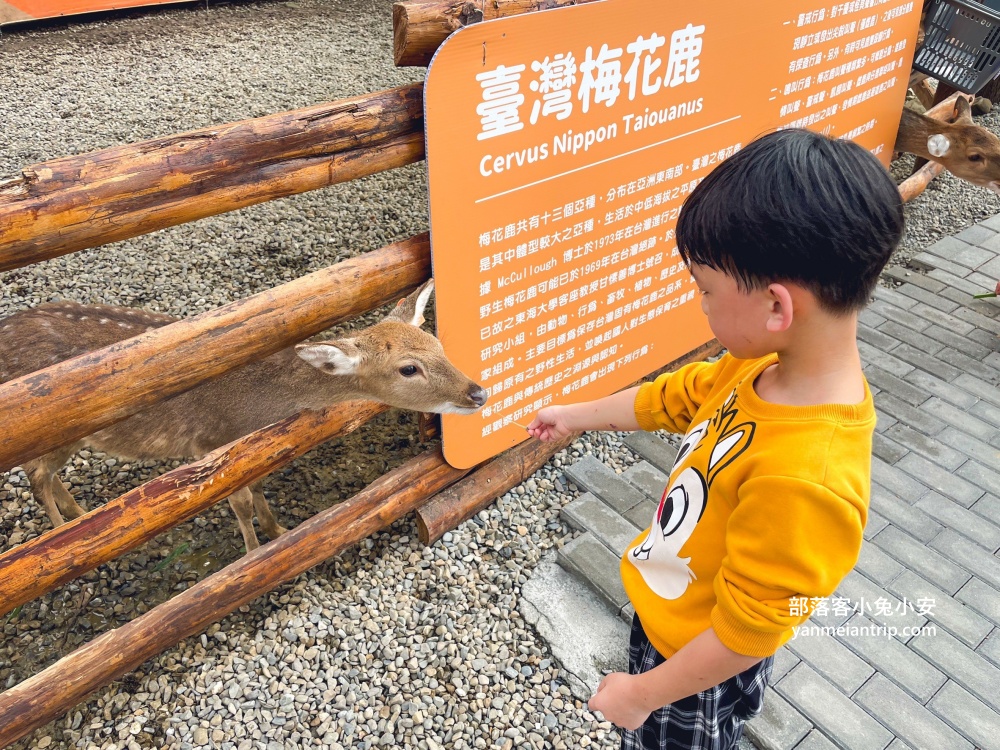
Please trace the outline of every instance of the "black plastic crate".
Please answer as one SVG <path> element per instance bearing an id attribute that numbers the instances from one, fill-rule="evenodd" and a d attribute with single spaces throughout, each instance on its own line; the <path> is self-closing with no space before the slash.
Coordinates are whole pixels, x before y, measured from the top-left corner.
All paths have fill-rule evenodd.
<path id="1" fill-rule="evenodd" d="M 975 2 L 964 0 L 934 0 L 929 6 L 925 21 L 925 40 L 915 56 L 913 68 L 968 94 L 975 94 L 1000 72 L 1000 10 Z M 996 0 L 987 0 L 992 5 L 1000 5 Z"/>

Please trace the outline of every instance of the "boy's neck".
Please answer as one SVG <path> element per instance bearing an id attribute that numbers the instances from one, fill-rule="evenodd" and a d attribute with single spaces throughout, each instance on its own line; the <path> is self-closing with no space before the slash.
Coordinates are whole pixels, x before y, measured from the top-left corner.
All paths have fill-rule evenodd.
<path id="1" fill-rule="evenodd" d="M 824 321 L 812 331 L 800 331 L 778 351 L 778 363 L 770 367 L 760 375 L 754 385 L 757 395 L 765 401 L 777 404 L 804 406 L 827 404 L 858 404 L 865 399 L 864 377 L 856 340 L 857 316 L 852 315 Z"/>

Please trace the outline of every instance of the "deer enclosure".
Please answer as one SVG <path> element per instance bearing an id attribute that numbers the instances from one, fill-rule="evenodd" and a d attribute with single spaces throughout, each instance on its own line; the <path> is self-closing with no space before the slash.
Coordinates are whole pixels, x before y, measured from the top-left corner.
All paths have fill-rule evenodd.
<path id="1" fill-rule="evenodd" d="M 456 665 L 481 659 L 500 665 L 497 674 L 482 672 L 490 699 L 511 693 L 537 694 L 494 720 L 501 733 L 519 726 L 517 711 L 547 729 L 549 746 L 578 746 L 580 727 L 596 746 L 617 746 L 615 735 L 562 690 L 566 683 L 538 637 L 516 612 L 520 586 L 543 555 L 568 536 L 558 510 L 575 495 L 559 468 L 589 452 L 625 467 L 633 460 L 613 435 L 569 444 L 554 458 L 530 455 L 506 473 L 542 465 L 538 474 L 503 493 L 502 501 L 451 533 L 442 524 L 425 530 L 407 516 L 261 598 L 230 599 L 237 611 L 214 625 L 205 621 L 182 642 L 94 694 L 12 747 L 111 747 L 208 746 L 218 731 L 237 748 L 243 740 L 333 746 L 404 731 L 400 716 L 420 731 L 461 748 L 496 739 L 478 728 L 469 686 L 480 677 Z M 8 80 L 0 92 L 0 196 L 30 165 L 198 130 L 220 130 L 227 124 L 419 84 L 423 68 L 394 68 L 391 0 L 261 0 L 128 13 L 85 22 L 49 23 L 0 37 L 0 60 Z M 132 307 L 187 319 L 262 293 L 427 232 L 426 167 L 413 152 L 392 169 L 229 211 L 74 252 L 71 240 L 24 242 L 41 262 L 0 272 L 0 319 L 55 300 Z M 245 544 L 229 506 L 219 501 L 118 558 L 109 560 L 0 616 L 0 693 L 29 678 L 81 646 L 117 628 L 137 639 L 113 647 L 125 652 L 140 638 L 125 625 L 242 558 Z M 303 541 L 310 528 L 320 537 L 359 520 L 307 521 L 363 491 L 373 505 L 399 494 L 400 510 L 412 510 L 402 487 L 458 480 L 434 462 L 401 468 L 439 445 L 421 431 L 415 412 L 378 409 L 352 433 L 324 443 L 263 479 L 262 489 L 282 527 L 316 523 L 285 542 L 320 562 L 330 556 Z M 998 196 L 944 174 L 906 208 L 910 229 L 894 265 L 934 240 L 1000 210 Z M 58 475 L 87 510 L 113 501 L 186 461 L 124 460 L 109 452 L 85 450 L 74 455 Z M 53 527 L 22 468 L 0 474 L 0 553 L 37 539 Z M 348 314 L 322 336 L 344 337 L 382 320 L 399 294 L 369 312 Z M 398 285 L 413 290 L 430 271 L 421 259 Z M 212 726 L 198 716 L 224 703 L 234 706 L 231 716 Z M 400 135 L 396 153 L 422 148 L 422 130 Z M 907 174 L 913 159 L 905 157 L 892 165 L 897 181 Z M 975 120 L 1000 133 L 1000 116 L 993 114 Z M 364 174 L 368 158 L 357 157 L 345 167 Z M 377 481 L 388 474 L 395 478 L 390 492 Z M 425 548 L 417 534 L 444 540 Z M 346 722 L 334 714 L 351 711 L 358 717 Z M 434 331 L 433 303 L 424 329 Z M 140 206 L 152 216 L 170 208 Z M 224 200 L 246 198 L 237 187 Z"/>

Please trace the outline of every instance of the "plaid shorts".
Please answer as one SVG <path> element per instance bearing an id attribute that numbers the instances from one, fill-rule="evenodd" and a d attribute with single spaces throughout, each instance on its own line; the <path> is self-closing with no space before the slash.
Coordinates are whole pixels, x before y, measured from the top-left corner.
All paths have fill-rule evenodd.
<path id="1" fill-rule="evenodd" d="M 730 750 L 735 747 L 742 734 L 745 721 L 759 714 L 762 708 L 764 689 L 770 677 L 773 657 L 767 657 L 749 669 L 712 688 L 680 700 L 653 712 L 642 726 L 636 730 L 621 730 L 621 750 Z M 645 673 L 666 660 L 650 643 L 637 616 L 634 615 L 629 646 L 629 670 L 631 674 Z"/>

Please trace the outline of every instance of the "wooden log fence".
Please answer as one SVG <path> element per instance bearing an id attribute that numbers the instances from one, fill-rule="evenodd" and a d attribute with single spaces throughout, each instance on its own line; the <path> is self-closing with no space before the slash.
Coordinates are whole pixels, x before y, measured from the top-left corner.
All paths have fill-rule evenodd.
<path id="1" fill-rule="evenodd" d="M 939 162 L 929 161 L 919 169 L 900 183 L 899 188 L 900 194 L 903 202 L 909 202 L 921 194 L 925 190 L 932 180 L 944 171 L 944 166 Z"/>
<path id="2" fill-rule="evenodd" d="M 393 4 L 393 25 L 394 61 L 396 66 L 427 66 L 436 50 L 450 34 L 469 24 L 537 11 L 581 4 L 595 0 L 408 0 Z"/>
<path id="3" fill-rule="evenodd" d="M 453 529 L 493 502 L 499 496 L 526 480 L 536 471 L 555 453 L 569 445 L 579 435 L 574 435 L 552 443 L 543 443 L 530 439 L 525 443 L 520 444 L 521 450 L 507 452 L 487 463 L 459 482 L 433 498 L 416 512 L 419 539 L 425 544 L 433 544 L 447 532 Z"/>
<path id="4" fill-rule="evenodd" d="M 0 183 L 0 267 L 2 271 L 259 203 L 339 183 L 423 160 L 424 152 L 422 84 L 416 83 L 394 89 L 287 112 L 45 162 L 22 170 L 22 176 Z"/>
<path id="5" fill-rule="evenodd" d="M 0 384 L 0 467 L 8 468 L 90 434 L 160 401 L 234 368 L 277 351 L 340 322 L 394 300 L 430 277 L 429 235 L 424 234 L 342 262 L 254 296 L 62 362 L 35 373 Z"/>
<path id="6" fill-rule="evenodd" d="M 59 716 L 93 692 L 185 638 L 203 631 L 207 626 L 268 591 L 333 556 L 415 509 L 433 495 L 463 476 L 468 471 L 450 468 L 439 451 L 430 451 L 387 474 L 350 499 L 316 515 L 216 573 L 119 628 L 106 632 L 37 674 L 0 694 L 0 747 L 4 747 Z"/>
<path id="7" fill-rule="evenodd" d="M 262 429 L 209 453 L 201 459 L 168 472 L 128 492 L 83 516 L 68 522 L 35 539 L 0 553 L 0 617 L 19 606 L 131 550 L 225 498 L 237 490 L 267 475 L 324 442 L 352 431 L 389 407 L 375 402 L 346 402 L 320 411 L 305 411 Z"/>

